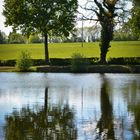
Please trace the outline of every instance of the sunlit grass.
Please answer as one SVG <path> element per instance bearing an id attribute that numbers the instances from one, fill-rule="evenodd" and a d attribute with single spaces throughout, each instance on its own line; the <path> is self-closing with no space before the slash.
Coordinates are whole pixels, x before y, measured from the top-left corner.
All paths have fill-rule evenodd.
<path id="1" fill-rule="evenodd" d="M 86 57 L 99 57 L 100 55 L 99 41 L 94 43 L 84 43 L 83 47 L 80 46 L 82 46 L 81 43 L 50 43 L 49 46 L 49 52 L 50 58 L 69 58 L 75 53 L 80 53 L 84 55 Z M 31 57 L 34 59 L 44 59 L 44 44 L 2 44 L 4 45 L 0 45 L 0 60 L 6 60 L 13 59 L 17 59 L 22 50 L 26 50 L 31 53 Z M 127 41 L 123 42 L 113 42 L 111 43 L 111 47 L 109 50 L 107 57 L 140 57 L 140 41 Z"/>

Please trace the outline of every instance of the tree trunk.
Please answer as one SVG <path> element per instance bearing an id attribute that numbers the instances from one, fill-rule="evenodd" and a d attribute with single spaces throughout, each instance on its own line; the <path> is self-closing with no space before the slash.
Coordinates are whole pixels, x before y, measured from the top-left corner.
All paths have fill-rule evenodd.
<path id="1" fill-rule="evenodd" d="M 46 34 L 44 35 L 45 39 L 44 41 L 45 49 L 45 60 L 46 64 L 49 64 L 49 58 L 48 45 L 48 35 Z"/>
<path id="2" fill-rule="evenodd" d="M 103 24 L 100 25 L 102 25 L 101 36 L 100 51 L 101 52 L 100 55 L 100 63 L 105 64 L 106 64 L 106 59 L 107 53 L 109 49 L 110 46 L 111 48 L 110 43 L 110 42 L 113 38 L 113 29 L 114 25 L 112 23 L 109 19 L 105 19 L 107 20 L 104 20 Z"/>
<path id="3" fill-rule="evenodd" d="M 98 61 L 102 64 L 106 64 L 107 63 L 106 60 L 106 54 L 108 53 L 105 54 L 101 52 L 100 55 L 100 61 Z"/>

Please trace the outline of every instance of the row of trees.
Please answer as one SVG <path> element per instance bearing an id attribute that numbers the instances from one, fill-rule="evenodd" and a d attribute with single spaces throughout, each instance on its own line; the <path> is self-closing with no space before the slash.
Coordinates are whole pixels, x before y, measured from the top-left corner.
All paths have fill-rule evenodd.
<path id="1" fill-rule="evenodd" d="M 76 17 L 78 10 L 78 1 L 76 0 L 39 0 L 19 0 L 21 1 L 13 0 L 4 0 L 4 9 L 3 13 L 6 18 L 5 24 L 12 26 L 16 30 L 20 30 L 27 38 L 33 33 L 41 33 L 44 37 L 45 55 L 45 59 L 47 63 L 49 63 L 48 42 L 48 35 L 55 36 L 67 37 L 71 33 L 76 32 L 74 31 L 76 21 Z M 140 7 L 139 0 L 95 0 L 91 1 L 88 1 L 82 9 L 90 12 L 90 17 L 83 15 L 82 14 L 82 18 L 89 19 L 93 20 L 93 19 L 99 23 L 101 28 L 100 37 L 100 63 L 106 63 L 106 56 L 110 46 L 110 41 L 113 40 L 114 27 L 117 26 L 118 21 L 121 22 L 128 22 L 132 29 L 135 34 L 139 35 L 140 27 L 139 17 Z M 133 3 L 132 13 L 132 18 L 128 20 L 128 12 L 126 8 L 129 2 Z"/>
<path id="2" fill-rule="evenodd" d="M 83 42 L 81 41 L 87 42 L 91 42 L 100 41 L 100 30 L 102 29 L 98 28 L 97 30 L 93 29 L 93 27 L 84 27 L 83 30 L 83 38 L 82 35 L 82 28 L 77 28 L 77 29 L 75 33 L 76 34 L 72 34 L 68 37 L 67 37 L 49 36 L 49 42 L 51 43 L 68 42 Z M 44 39 L 41 34 L 34 34 L 29 36 L 29 38 L 28 38 L 20 33 L 12 32 L 7 36 L 5 33 L 0 31 L 0 44 L 20 44 L 37 43 L 43 43 L 44 41 Z M 116 41 L 134 41 L 140 40 L 139 35 L 134 34 L 130 28 L 131 27 L 126 27 L 128 28 L 124 28 L 118 29 L 114 31 L 114 35 L 113 40 Z"/>
<path id="3" fill-rule="evenodd" d="M 51 36 L 49 34 L 49 42 L 51 43 L 68 42 L 83 42 L 81 41 L 87 42 L 91 42 L 100 41 L 100 32 L 101 28 L 99 26 L 99 28 L 87 27 L 83 27 L 83 38 L 82 35 L 82 28 L 77 28 L 75 33 L 70 35 L 69 37 L 65 37 Z M 37 43 L 43 43 L 44 41 L 44 39 L 41 34 L 34 34 L 29 36 L 29 38 L 28 38 L 20 33 L 14 32 L 9 32 L 11 33 L 7 36 L 5 33 L 0 31 L 0 44 L 20 44 Z M 129 26 L 118 29 L 114 31 L 114 35 L 113 40 L 116 41 L 134 41 L 140 40 L 140 39 L 139 35 L 133 33 L 130 27 Z"/>
<path id="4" fill-rule="evenodd" d="M 8 36 L 7 37 L 5 33 L 0 31 L 0 44 L 18 44 L 33 43 L 39 43 L 43 42 L 43 39 L 37 34 L 28 36 L 30 37 L 28 38 L 25 36 L 21 34 L 14 31 L 15 32 L 10 32 Z"/>

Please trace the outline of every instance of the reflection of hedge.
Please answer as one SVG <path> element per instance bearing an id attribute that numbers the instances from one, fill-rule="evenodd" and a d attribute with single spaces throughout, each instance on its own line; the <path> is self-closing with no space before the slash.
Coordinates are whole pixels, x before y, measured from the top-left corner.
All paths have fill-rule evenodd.
<path id="1" fill-rule="evenodd" d="M 108 64 L 123 65 L 140 65 L 140 57 L 133 57 L 131 58 L 112 58 L 108 59 Z M 60 58 L 52 58 L 50 59 L 50 63 L 51 65 L 60 66 L 64 66 L 71 65 L 71 58 L 62 59 Z M 15 66 L 16 62 L 16 60 L 0 60 L 0 66 Z M 33 65 L 35 66 L 46 65 L 45 60 L 41 59 L 32 59 Z M 98 64 L 99 58 L 85 58 L 88 60 L 89 64 L 96 65 Z"/>

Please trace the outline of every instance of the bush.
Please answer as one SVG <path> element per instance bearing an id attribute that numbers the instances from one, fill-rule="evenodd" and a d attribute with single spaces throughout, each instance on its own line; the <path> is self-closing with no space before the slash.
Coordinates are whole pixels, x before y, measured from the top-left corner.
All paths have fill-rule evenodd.
<path id="1" fill-rule="evenodd" d="M 30 53 L 26 51 L 22 51 L 20 56 L 17 60 L 16 62 L 16 66 L 19 71 L 29 71 L 29 70 L 32 65 L 32 61 L 30 55 Z"/>
<path id="2" fill-rule="evenodd" d="M 71 68 L 72 72 L 86 72 L 87 71 L 87 67 L 89 63 L 87 59 L 83 57 L 84 56 L 78 53 L 76 53 L 72 55 L 71 64 Z"/>

